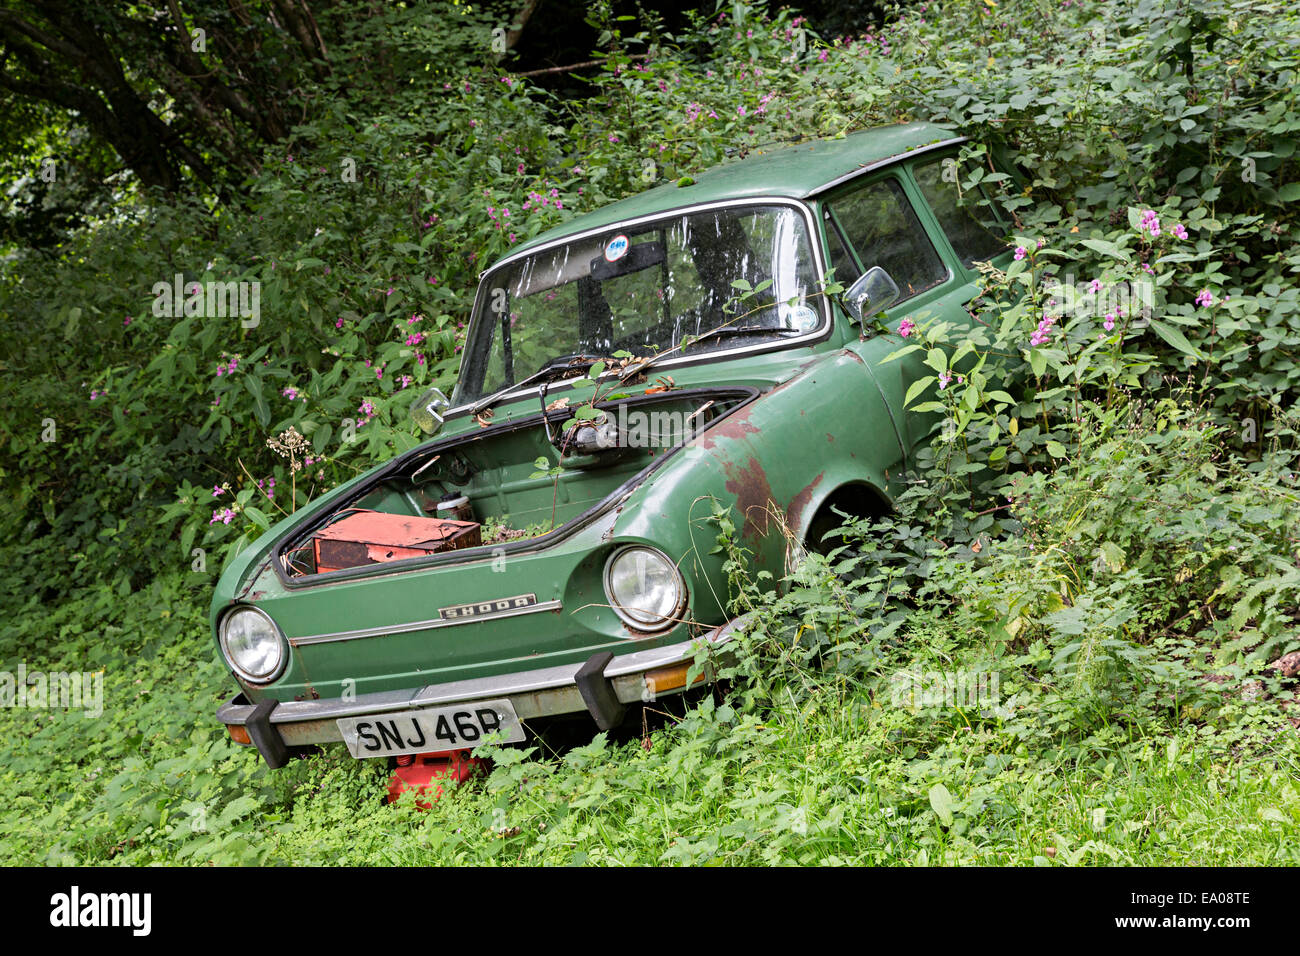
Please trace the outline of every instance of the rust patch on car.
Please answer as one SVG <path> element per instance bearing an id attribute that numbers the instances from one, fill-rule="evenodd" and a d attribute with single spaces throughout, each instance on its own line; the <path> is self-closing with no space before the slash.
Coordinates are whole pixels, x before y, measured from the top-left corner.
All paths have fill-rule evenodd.
<path id="1" fill-rule="evenodd" d="M 786 512 L 792 524 L 796 525 L 799 523 L 798 518 L 808 506 L 815 491 L 823 479 L 824 472 L 817 475 L 811 482 L 797 493 L 791 500 Z"/>
<path id="2" fill-rule="evenodd" d="M 767 531 L 769 517 L 767 509 L 772 502 L 771 488 L 763 467 L 755 457 L 751 456 L 742 468 L 729 464 L 726 469 L 729 476 L 725 489 L 736 496 L 736 507 L 743 519 L 742 538 L 752 540 Z"/>
<path id="3" fill-rule="evenodd" d="M 760 429 L 750 423 L 748 418 L 753 408 L 752 404 L 736 411 L 702 433 L 694 440 L 701 447 L 712 451 L 719 439 L 740 440 L 751 434 L 758 434 Z"/>

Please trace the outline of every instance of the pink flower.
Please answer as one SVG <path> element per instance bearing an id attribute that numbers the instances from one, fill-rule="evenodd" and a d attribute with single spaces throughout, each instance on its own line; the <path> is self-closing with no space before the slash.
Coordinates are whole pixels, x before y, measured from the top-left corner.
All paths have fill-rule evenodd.
<path id="1" fill-rule="evenodd" d="M 291 386 L 283 389 L 282 391 L 282 395 L 292 401 L 297 399 L 298 395 L 297 390 Z"/>
<path id="2" fill-rule="evenodd" d="M 1204 307 L 1208 307 L 1214 304 L 1214 298 L 1208 289 L 1202 289 L 1196 297 L 1195 302 L 1198 306 Z"/>
<path id="3" fill-rule="evenodd" d="M 1027 254 L 1027 249 L 1023 246 L 1017 246 L 1014 255 L 1014 259 L 1017 261 L 1023 260 Z"/>
<path id="4" fill-rule="evenodd" d="M 1044 314 L 1030 340 L 1031 347 L 1036 347 L 1047 342 L 1052 328 L 1059 317 L 1050 313 Z"/>
<path id="5" fill-rule="evenodd" d="M 900 324 L 898 331 L 901 337 L 907 338 L 915 328 L 915 324 L 909 319 L 905 317 Z"/>
<path id="6" fill-rule="evenodd" d="M 938 380 L 940 390 L 944 390 L 951 381 L 953 376 L 946 372 L 940 374 Z"/>
<path id="7" fill-rule="evenodd" d="M 1175 224 L 1170 231 L 1172 235 L 1181 240 L 1185 240 L 1188 238 L 1188 234 L 1185 228 L 1182 224 Z"/>

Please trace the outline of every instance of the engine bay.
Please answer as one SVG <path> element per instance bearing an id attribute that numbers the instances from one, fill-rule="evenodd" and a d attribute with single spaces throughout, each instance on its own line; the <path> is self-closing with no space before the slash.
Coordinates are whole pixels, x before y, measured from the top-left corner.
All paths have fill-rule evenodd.
<path id="1" fill-rule="evenodd" d="M 403 457 L 350 499 L 280 549 L 281 568 L 292 578 L 502 544 L 549 534 L 594 509 L 614 492 L 758 392 L 748 388 L 667 390 L 574 409 L 557 403 L 542 414 L 452 438 Z"/>

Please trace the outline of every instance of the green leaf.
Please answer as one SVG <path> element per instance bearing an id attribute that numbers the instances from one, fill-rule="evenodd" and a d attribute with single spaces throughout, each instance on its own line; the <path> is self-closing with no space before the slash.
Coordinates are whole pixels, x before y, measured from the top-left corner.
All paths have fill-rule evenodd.
<path id="1" fill-rule="evenodd" d="M 1091 238 L 1082 240 L 1081 244 L 1103 255 L 1126 262 L 1131 260 L 1130 253 L 1118 247 L 1115 243 L 1105 240 Z"/>
<path id="2" fill-rule="evenodd" d="M 903 347 L 888 354 L 885 358 L 881 360 L 881 364 L 889 362 L 922 348 L 922 346 L 915 344 L 911 344 Z"/>
<path id="3" fill-rule="evenodd" d="M 1047 356 L 1039 349 L 1032 349 L 1029 358 L 1031 369 L 1036 377 L 1040 377 L 1045 373 L 1047 366 Z"/>
<path id="4" fill-rule="evenodd" d="M 1173 326 L 1155 319 L 1149 319 L 1150 327 L 1166 342 L 1181 352 L 1197 360 L 1202 360 L 1203 356 L 1188 340 L 1180 330 Z"/>
<path id="5" fill-rule="evenodd" d="M 937 380 L 936 376 L 930 375 L 917 380 L 910 386 L 906 394 L 904 402 L 904 408 L 908 408 L 915 398 L 919 396 L 932 384 Z"/>
<path id="6" fill-rule="evenodd" d="M 245 375 L 244 380 L 245 387 L 253 397 L 255 414 L 259 424 L 265 429 L 270 423 L 270 410 L 264 395 L 261 380 L 253 375 Z"/>
<path id="7" fill-rule="evenodd" d="M 1067 451 L 1065 447 L 1062 443 L 1055 441 L 1048 441 L 1046 444 L 1046 450 L 1051 457 L 1058 459 L 1062 459 L 1067 457 Z"/>
<path id="8" fill-rule="evenodd" d="M 1110 570 L 1115 574 L 1122 570 L 1125 557 L 1124 551 L 1117 545 L 1112 542 L 1107 541 L 1102 543 L 1100 547 L 1100 552 L 1102 559 Z"/>
<path id="9" fill-rule="evenodd" d="M 954 821 L 952 810 L 952 797 L 946 786 L 940 783 L 931 787 L 928 794 L 931 807 L 941 824 L 946 827 L 950 827 Z"/>

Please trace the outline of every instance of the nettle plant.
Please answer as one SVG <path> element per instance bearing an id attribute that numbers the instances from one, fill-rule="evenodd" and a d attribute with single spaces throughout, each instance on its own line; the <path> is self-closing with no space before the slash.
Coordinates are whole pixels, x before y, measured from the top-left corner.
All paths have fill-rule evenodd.
<path id="1" fill-rule="evenodd" d="M 1126 708 L 1132 721 L 1149 712 L 1201 717 L 1240 698 L 1242 690 L 1280 691 L 1269 662 L 1300 645 L 1300 628 L 1284 592 L 1300 579 L 1300 554 L 1290 516 L 1300 499 L 1291 469 L 1295 452 L 1275 450 L 1268 470 L 1253 469 L 1225 445 L 1225 430 L 1215 425 L 1204 403 L 1194 404 L 1192 389 L 1182 387 L 1175 395 L 1149 402 L 1120 395 L 1109 409 L 1090 402 L 1077 426 L 1078 447 L 1062 467 L 1015 475 L 1006 504 L 1023 533 L 990 542 L 982 555 L 935 562 L 928 588 L 951 603 L 952 625 L 962 632 L 978 636 L 1015 679 L 1004 681 L 1004 691 L 1041 706 L 1040 719 L 1093 723 Z"/>

